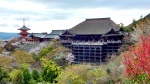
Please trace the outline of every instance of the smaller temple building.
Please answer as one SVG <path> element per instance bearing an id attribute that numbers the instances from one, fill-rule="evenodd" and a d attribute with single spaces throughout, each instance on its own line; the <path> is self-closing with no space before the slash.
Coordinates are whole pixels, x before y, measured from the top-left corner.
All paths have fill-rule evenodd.
<path id="1" fill-rule="evenodd" d="M 66 30 L 52 30 L 52 32 L 48 34 L 47 32 L 43 33 L 30 33 L 28 36 L 28 41 L 31 42 L 42 42 L 51 41 L 49 40 L 54 39 L 59 40 L 59 35 L 60 35 Z"/>
<path id="2" fill-rule="evenodd" d="M 17 30 L 21 30 L 20 31 L 19 35 L 20 33 L 20 39 L 26 39 L 28 35 L 29 35 L 28 30 L 32 30 L 31 29 L 26 27 L 25 25 L 25 21 L 23 25 L 23 26 Z"/>

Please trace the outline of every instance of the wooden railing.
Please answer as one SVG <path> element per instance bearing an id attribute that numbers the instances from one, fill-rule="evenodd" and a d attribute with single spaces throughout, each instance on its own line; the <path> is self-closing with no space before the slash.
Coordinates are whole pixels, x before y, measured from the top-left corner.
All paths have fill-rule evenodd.
<path id="1" fill-rule="evenodd" d="M 81 41 L 83 42 L 79 41 L 73 41 L 69 40 L 71 41 L 67 40 L 61 40 L 61 43 L 71 43 L 73 45 L 102 45 L 110 43 L 122 43 L 121 40 L 113 41 L 108 40 L 104 42 L 105 41 L 99 41 L 95 42 L 91 41 L 85 42 Z"/>
<path id="2" fill-rule="evenodd" d="M 117 41 L 113 41 L 101 42 L 102 41 L 94 42 L 72 42 L 72 45 L 102 45 L 110 43 L 123 43 L 119 40 Z"/>

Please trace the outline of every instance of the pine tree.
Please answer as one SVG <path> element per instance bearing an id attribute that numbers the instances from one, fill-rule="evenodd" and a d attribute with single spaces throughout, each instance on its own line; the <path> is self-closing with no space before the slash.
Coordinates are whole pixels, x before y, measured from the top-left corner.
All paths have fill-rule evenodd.
<path id="1" fill-rule="evenodd" d="M 29 82 L 32 78 L 31 74 L 30 74 L 28 69 L 26 67 L 23 71 L 23 76 L 24 84 L 29 84 Z"/>
<path id="2" fill-rule="evenodd" d="M 38 69 L 34 69 L 32 73 L 32 75 L 33 79 L 37 82 L 41 82 L 42 80 L 42 79 L 38 71 L 36 70 Z"/>

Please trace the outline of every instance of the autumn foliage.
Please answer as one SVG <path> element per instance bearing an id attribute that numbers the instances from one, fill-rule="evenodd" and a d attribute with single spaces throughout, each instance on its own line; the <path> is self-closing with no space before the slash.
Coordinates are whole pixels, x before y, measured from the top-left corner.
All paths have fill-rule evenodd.
<path id="1" fill-rule="evenodd" d="M 136 83 L 150 83 L 150 35 L 149 35 L 145 37 L 143 35 L 141 38 L 141 42 L 136 45 L 138 46 L 132 46 L 130 47 L 130 51 L 129 51 L 124 54 L 124 58 L 123 62 L 126 67 L 126 69 L 125 76 L 129 79 Z"/>

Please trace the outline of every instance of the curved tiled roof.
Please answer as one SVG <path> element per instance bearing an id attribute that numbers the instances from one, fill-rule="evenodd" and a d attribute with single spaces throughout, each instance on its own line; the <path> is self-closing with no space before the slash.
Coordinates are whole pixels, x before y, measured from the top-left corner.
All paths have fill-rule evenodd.
<path id="1" fill-rule="evenodd" d="M 53 31 L 49 34 L 53 34 L 60 35 L 66 30 L 51 30 Z"/>
<path id="2" fill-rule="evenodd" d="M 31 33 L 27 36 L 32 37 L 42 38 L 53 39 L 59 39 L 59 36 L 56 34 L 50 34 L 38 33 Z"/>
<path id="3" fill-rule="evenodd" d="M 22 27 L 17 30 L 30 30 L 32 29 L 28 28 L 24 25 Z"/>
<path id="4" fill-rule="evenodd" d="M 81 35 L 84 34 L 104 34 L 111 30 L 112 28 L 116 31 L 119 31 L 120 28 L 119 25 L 118 25 L 109 18 L 98 18 L 94 19 L 87 19 L 84 21 L 75 26 L 76 27 L 71 28 L 71 30 L 75 31 L 73 32 L 80 35 L 81 33 Z"/>
<path id="5" fill-rule="evenodd" d="M 55 34 L 48 34 L 44 37 L 42 38 L 48 38 L 59 39 L 59 36 Z"/>

